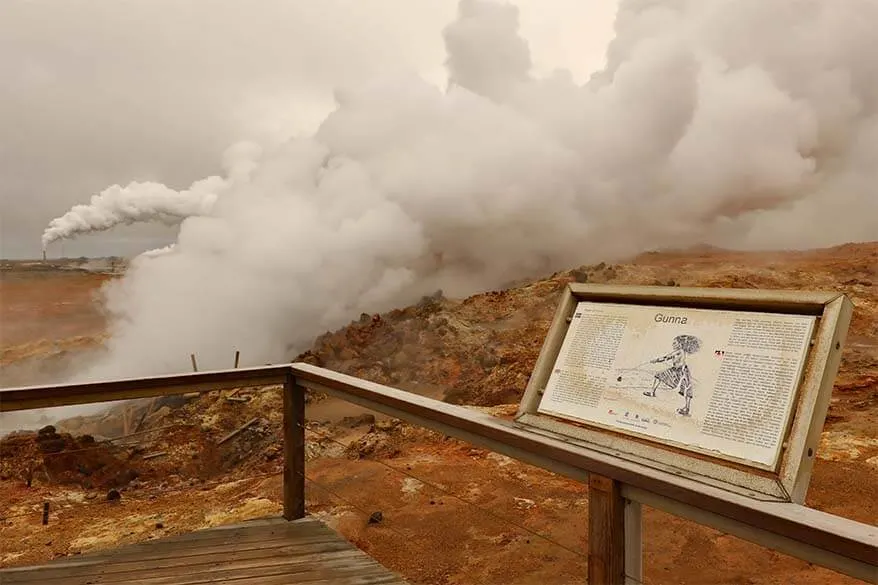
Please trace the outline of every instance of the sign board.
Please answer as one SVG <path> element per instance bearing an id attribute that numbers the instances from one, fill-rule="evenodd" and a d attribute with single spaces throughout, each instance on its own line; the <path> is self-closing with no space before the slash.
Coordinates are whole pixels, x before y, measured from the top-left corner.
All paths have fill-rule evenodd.
<path id="1" fill-rule="evenodd" d="M 515 420 L 522 424 L 581 442 L 585 446 L 614 453 L 648 465 L 685 474 L 746 493 L 787 501 L 800 501 L 804 497 L 851 313 L 851 303 L 839 293 L 817 293 L 664 287 L 627 287 L 571 284 L 563 298 Z"/>

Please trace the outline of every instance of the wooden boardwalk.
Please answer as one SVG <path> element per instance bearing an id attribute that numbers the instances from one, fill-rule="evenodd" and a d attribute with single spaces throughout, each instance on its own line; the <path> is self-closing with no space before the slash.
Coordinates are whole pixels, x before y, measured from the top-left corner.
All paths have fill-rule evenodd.
<path id="1" fill-rule="evenodd" d="M 0 570 L 0 584 L 89 585 L 135 583 L 145 585 L 187 585 L 206 584 L 263 585 L 310 584 L 366 585 L 379 584 L 404 585 L 405 581 L 382 566 L 318 520 L 308 517 L 291 522 L 280 519 L 256 520 L 236 525 L 208 529 L 92 554 L 60 559 L 40 566 L 18 567 Z"/>

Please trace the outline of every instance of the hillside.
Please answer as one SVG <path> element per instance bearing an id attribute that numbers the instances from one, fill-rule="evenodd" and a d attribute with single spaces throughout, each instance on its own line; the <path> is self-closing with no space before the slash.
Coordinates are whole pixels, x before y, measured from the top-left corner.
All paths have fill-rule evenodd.
<path id="1" fill-rule="evenodd" d="M 731 253 L 715 251 L 646 254 L 629 263 L 583 267 L 503 291 L 489 292 L 457 302 L 437 296 L 425 298 L 418 305 L 379 316 L 365 315 L 345 329 L 319 337 L 311 351 L 298 357 L 311 363 L 367 379 L 424 394 L 440 396 L 450 402 L 488 406 L 516 402 L 523 391 L 563 288 L 570 282 L 741 288 L 834 290 L 849 295 L 856 307 L 838 387 L 847 390 L 864 385 L 874 387 L 878 373 L 878 288 L 878 244 L 862 244 L 808 252 L 788 253 Z"/>
<path id="2" fill-rule="evenodd" d="M 810 506 L 870 523 L 878 516 L 878 428 L 874 423 L 878 402 L 878 242 L 811 251 L 742 253 L 708 249 L 646 254 L 624 264 L 587 266 L 461 300 L 433 295 L 412 306 L 380 315 L 365 315 L 339 331 L 323 334 L 299 360 L 455 403 L 485 408 L 498 416 L 511 416 L 524 388 L 561 292 L 569 281 L 716 287 L 836 290 L 850 295 L 856 310 L 834 393 L 809 496 Z M 194 398 L 168 399 L 118 407 L 102 417 L 78 417 L 37 433 L 17 433 L 0 443 L 0 496 L 3 500 L 0 565 L 23 564 L 279 511 L 280 408 L 278 391 L 242 389 Z M 581 581 L 588 505 L 582 485 L 316 395 L 308 404 L 308 510 L 323 517 L 378 560 L 417 583 L 464 583 L 464 574 L 485 584 Z M 646 514 L 645 566 L 650 583 L 847 583 L 847 579 L 651 510 Z M 67 348 L 74 337 L 88 347 L 100 342 L 93 319 L 54 344 Z M 37 340 L 20 338 L 2 348 L 7 365 L 35 359 L 32 353 L 14 351 Z M 53 514 L 48 528 L 38 524 L 42 501 L 52 501 Z M 380 509 L 384 521 L 369 525 L 368 516 Z M 107 492 L 117 489 L 122 499 L 108 504 Z M 102 440 L 134 432 L 139 434 L 113 443 Z"/>

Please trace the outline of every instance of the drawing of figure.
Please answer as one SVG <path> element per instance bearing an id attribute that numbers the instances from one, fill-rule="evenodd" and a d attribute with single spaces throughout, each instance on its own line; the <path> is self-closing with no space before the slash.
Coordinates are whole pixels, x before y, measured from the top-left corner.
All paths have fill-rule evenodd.
<path id="1" fill-rule="evenodd" d="M 655 397 L 658 388 L 661 383 L 671 389 L 679 388 L 678 393 L 683 396 L 685 402 L 682 408 L 677 409 L 677 413 L 688 416 L 693 395 L 693 384 L 690 369 L 686 361 L 686 356 L 698 352 L 701 347 L 701 340 L 691 335 L 679 335 L 673 339 L 671 352 L 663 356 L 653 359 L 649 363 L 671 362 L 670 367 L 656 373 L 654 377 L 652 390 L 643 392 L 645 396 Z"/>

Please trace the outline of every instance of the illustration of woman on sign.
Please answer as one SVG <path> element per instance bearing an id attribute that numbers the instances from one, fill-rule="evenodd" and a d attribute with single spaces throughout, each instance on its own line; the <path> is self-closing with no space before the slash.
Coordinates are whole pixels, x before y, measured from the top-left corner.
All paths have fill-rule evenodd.
<path id="1" fill-rule="evenodd" d="M 682 408 L 677 409 L 677 413 L 684 415 L 689 415 L 690 405 L 693 395 L 693 384 L 690 370 L 685 357 L 698 352 L 701 347 L 701 340 L 691 335 L 679 335 L 674 338 L 672 344 L 672 351 L 664 356 L 653 359 L 648 363 L 659 363 L 671 361 L 670 367 L 655 373 L 652 390 L 643 392 L 645 396 L 655 397 L 657 389 L 661 383 L 671 389 L 679 388 L 679 394 L 684 397 L 685 403 Z"/>

